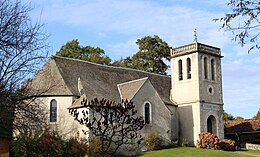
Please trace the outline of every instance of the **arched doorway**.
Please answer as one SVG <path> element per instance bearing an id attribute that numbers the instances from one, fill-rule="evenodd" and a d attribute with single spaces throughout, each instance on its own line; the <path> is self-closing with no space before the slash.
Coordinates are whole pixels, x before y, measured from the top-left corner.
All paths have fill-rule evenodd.
<path id="1" fill-rule="evenodd" d="M 209 132 L 213 134 L 216 134 L 217 133 L 216 124 L 216 118 L 212 115 L 210 115 L 207 120 L 207 132 Z"/>

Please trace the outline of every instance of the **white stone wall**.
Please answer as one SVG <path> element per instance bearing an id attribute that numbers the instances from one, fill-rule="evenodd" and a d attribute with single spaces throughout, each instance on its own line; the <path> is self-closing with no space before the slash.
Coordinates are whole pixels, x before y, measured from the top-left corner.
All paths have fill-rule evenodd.
<path id="1" fill-rule="evenodd" d="M 83 128 L 86 129 L 76 121 L 74 119 L 69 113 L 69 110 L 67 109 L 72 103 L 75 98 L 76 97 L 68 96 L 54 96 L 52 97 L 48 97 L 40 98 L 42 103 L 46 106 L 46 111 L 47 115 L 46 115 L 51 128 L 56 129 L 60 134 L 61 135 L 66 138 L 72 137 L 76 137 L 85 138 L 85 137 L 82 131 Z M 54 98 L 57 102 L 57 122 L 49 122 L 50 118 L 50 103 Z"/>
<path id="2" fill-rule="evenodd" d="M 158 94 L 153 87 L 150 82 L 151 81 L 146 81 L 142 87 L 137 93 L 132 100 L 136 106 L 137 111 L 140 115 L 144 116 L 144 103 L 148 101 L 151 105 L 151 124 L 146 125 L 142 130 L 141 133 L 144 138 L 147 133 L 156 132 L 161 136 L 162 136 L 165 141 L 169 142 L 173 139 L 176 139 L 177 134 L 178 122 L 176 119 L 174 124 L 174 118 L 171 118 L 176 116 L 176 111 L 175 106 L 171 108 L 172 112 L 168 109 L 164 103 L 160 98 Z M 171 126 L 172 124 L 177 126 Z"/>

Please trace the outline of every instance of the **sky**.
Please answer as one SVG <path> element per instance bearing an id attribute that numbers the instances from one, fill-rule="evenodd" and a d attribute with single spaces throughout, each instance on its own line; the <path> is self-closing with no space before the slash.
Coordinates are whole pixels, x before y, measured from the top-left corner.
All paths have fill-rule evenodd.
<path id="1" fill-rule="evenodd" d="M 74 39 L 78 39 L 80 45 L 84 46 L 88 45 L 104 49 L 106 54 L 114 60 L 130 56 L 138 51 L 136 40 L 146 36 L 158 35 L 172 47 L 176 47 L 192 43 L 193 39 L 193 31 L 196 27 L 198 35 L 198 42 L 221 48 L 222 56 L 222 73 L 224 104 L 224 110 L 234 116 L 241 116 L 245 118 L 252 118 L 260 108 L 260 52 L 254 52 L 248 53 L 247 51 L 250 45 L 246 45 L 242 47 L 232 40 L 232 33 L 224 30 L 220 30 L 221 23 L 212 20 L 218 18 L 231 11 L 226 4 L 228 0 L 129 0 L 40 0 L 28 0 L 34 9 L 30 13 L 33 20 L 38 21 L 44 24 L 44 32 L 50 35 L 47 42 L 51 45 L 50 55 L 54 55 L 65 43 Z"/>

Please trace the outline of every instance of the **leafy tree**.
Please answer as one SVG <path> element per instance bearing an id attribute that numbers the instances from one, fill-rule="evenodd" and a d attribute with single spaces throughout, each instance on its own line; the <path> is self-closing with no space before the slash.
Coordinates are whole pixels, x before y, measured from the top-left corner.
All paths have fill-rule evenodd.
<path id="1" fill-rule="evenodd" d="M 230 1 L 226 4 L 231 7 L 232 11 L 231 13 L 228 13 L 223 17 L 215 19 L 215 21 L 218 21 L 223 22 L 221 28 L 225 28 L 226 30 L 231 31 L 235 34 L 233 39 L 238 42 L 241 46 L 243 46 L 247 43 L 253 43 L 254 45 L 247 51 L 249 52 L 253 49 L 260 49 L 258 38 L 260 34 L 259 27 L 260 29 L 260 21 L 259 17 L 260 9 L 260 5 L 259 0 L 228 0 Z"/>
<path id="2" fill-rule="evenodd" d="M 259 109 L 255 116 L 252 118 L 256 119 L 260 119 L 260 109 Z"/>
<path id="3" fill-rule="evenodd" d="M 56 54 L 58 56 L 73 58 L 83 60 L 101 64 L 109 65 L 111 61 L 111 59 L 107 56 L 105 54 L 104 50 L 98 47 L 97 48 L 89 46 L 84 46 L 86 47 L 79 45 L 78 39 L 67 42 L 65 45 L 64 44 L 61 48 Z"/>
<path id="4" fill-rule="evenodd" d="M 223 117 L 224 121 L 233 120 L 236 118 L 231 114 L 229 114 L 225 112 L 224 113 Z"/>
<path id="5" fill-rule="evenodd" d="M 236 118 L 234 119 L 239 120 L 243 120 L 245 119 L 241 116 L 236 116 Z"/>
<path id="6" fill-rule="evenodd" d="M 164 60 L 170 60 L 170 48 L 166 42 L 162 40 L 159 36 L 155 35 L 153 37 L 149 36 L 144 37 L 140 39 L 137 39 L 136 43 L 139 47 L 139 51 L 131 57 L 127 57 L 126 59 L 120 59 L 120 60 L 113 63 L 113 65 L 118 66 L 127 67 L 154 73 L 166 75 L 166 70 L 167 72 L 168 67 L 164 62 Z"/>
<path id="7" fill-rule="evenodd" d="M 12 134 L 11 129 L 22 129 L 36 121 L 41 122 L 45 120 L 38 117 L 39 105 L 30 105 L 31 101 L 27 100 L 33 96 L 26 91 L 25 85 L 21 88 L 22 83 L 31 75 L 37 71 L 42 64 L 47 58 L 47 50 L 48 46 L 45 42 L 48 36 L 42 32 L 43 25 L 38 23 L 33 23 L 30 18 L 29 13 L 32 9 L 29 4 L 23 3 L 19 0 L 11 1 L 13 0 L 1 0 L 0 5 L 0 79 L 0 136 L 6 133 L 8 134 Z M 18 124 L 16 120 L 19 120 Z"/>
<path id="8" fill-rule="evenodd" d="M 103 99 L 101 100 L 95 99 L 91 101 L 88 101 L 85 99 L 80 103 L 84 106 L 78 110 L 77 108 L 69 110 L 70 114 L 82 125 L 86 126 L 89 131 L 83 130 L 86 135 L 94 135 L 94 137 L 99 138 L 101 142 L 101 149 L 102 147 L 101 155 L 103 156 L 110 155 L 114 156 L 121 145 L 125 144 L 129 144 L 138 139 L 138 131 L 142 129 L 144 125 L 144 121 L 142 117 L 137 116 L 137 110 L 135 110 L 135 105 L 131 102 L 126 101 L 122 101 L 122 103 L 117 104 L 114 102 Z M 116 146 L 111 153 L 109 151 L 111 148 L 111 146 Z"/>

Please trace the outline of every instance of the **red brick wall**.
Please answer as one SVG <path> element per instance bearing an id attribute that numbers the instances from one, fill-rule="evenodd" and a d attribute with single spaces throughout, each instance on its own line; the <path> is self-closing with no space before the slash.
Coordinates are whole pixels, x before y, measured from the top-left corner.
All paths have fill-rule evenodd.
<path id="1" fill-rule="evenodd" d="M 9 157 L 9 140 L 5 139 L 0 139 L 0 157 Z"/>

